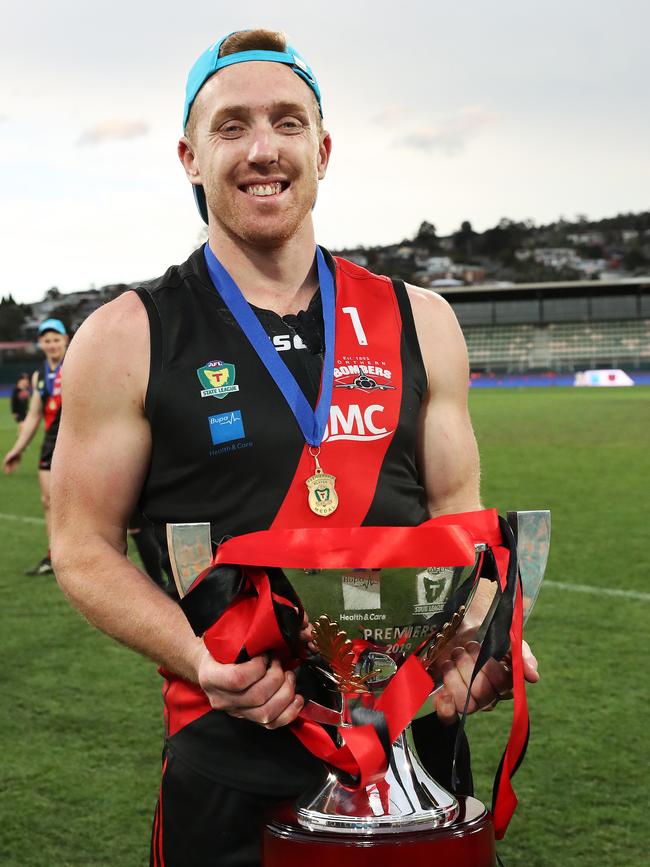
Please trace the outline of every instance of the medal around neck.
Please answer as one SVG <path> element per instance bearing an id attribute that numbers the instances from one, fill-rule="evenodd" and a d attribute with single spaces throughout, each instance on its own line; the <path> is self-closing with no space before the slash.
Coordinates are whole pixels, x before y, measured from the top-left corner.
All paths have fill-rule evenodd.
<path id="1" fill-rule="evenodd" d="M 318 460 L 319 448 L 314 455 L 310 447 L 309 452 L 314 458 L 316 466 L 315 473 L 306 480 L 306 485 L 309 491 L 308 498 L 309 507 L 314 514 L 324 517 L 330 516 L 337 508 L 339 503 L 338 495 L 335 489 L 336 477 L 323 471 Z"/>

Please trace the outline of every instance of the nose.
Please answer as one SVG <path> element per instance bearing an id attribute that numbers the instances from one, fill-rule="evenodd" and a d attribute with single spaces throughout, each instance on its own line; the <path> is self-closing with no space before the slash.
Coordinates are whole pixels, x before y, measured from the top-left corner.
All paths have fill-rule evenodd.
<path id="1" fill-rule="evenodd" d="M 248 154 L 248 163 L 267 166 L 278 161 L 278 149 L 276 139 L 272 129 L 267 127 L 256 127 L 253 134 Z"/>

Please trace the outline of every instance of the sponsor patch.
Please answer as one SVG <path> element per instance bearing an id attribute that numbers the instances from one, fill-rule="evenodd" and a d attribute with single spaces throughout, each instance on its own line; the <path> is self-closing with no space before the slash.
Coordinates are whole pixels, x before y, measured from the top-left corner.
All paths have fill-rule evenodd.
<path id="1" fill-rule="evenodd" d="M 346 610 L 362 610 L 377 609 L 381 608 L 380 587 L 380 570 L 368 570 L 356 570 L 342 576 L 343 603 Z"/>
<path id="2" fill-rule="evenodd" d="M 201 392 L 201 397 L 216 397 L 220 399 L 224 398 L 229 394 L 239 391 L 239 386 L 235 384 L 235 365 L 218 360 L 208 362 L 197 370 L 197 375 L 201 384 L 204 388 Z"/>
<path id="3" fill-rule="evenodd" d="M 210 416 L 208 419 L 212 444 L 217 445 L 244 438 L 245 434 L 241 411 L 237 410 L 231 412 Z"/>
<path id="4" fill-rule="evenodd" d="M 386 428 L 383 423 L 383 415 L 386 408 L 377 403 L 361 407 L 357 404 L 350 404 L 347 408 L 342 408 L 335 404 L 330 407 L 330 415 L 325 430 L 322 442 L 332 442 L 341 440 L 354 441 L 369 441 L 382 439 L 391 435 L 393 431 Z"/>

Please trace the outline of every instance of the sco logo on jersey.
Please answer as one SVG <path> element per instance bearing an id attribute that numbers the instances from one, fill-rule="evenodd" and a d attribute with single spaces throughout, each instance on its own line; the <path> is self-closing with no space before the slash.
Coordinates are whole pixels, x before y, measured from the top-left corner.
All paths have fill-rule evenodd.
<path id="1" fill-rule="evenodd" d="M 322 442 L 332 442 L 341 440 L 354 441 L 370 441 L 382 439 L 391 435 L 393 431 L 388 429 L 383 425 L 381 417 L 385 410 L 384 406 L 373 404 L 362 408 L 358 405 L 351 404 L 344 411 L 340 406 L 331 405 L 329 421 L 326 427 Z"/>
<path id="2" fill-rule="evenodd" d="M 235 380 L 235 365 L 218 360 L 214 360 L 207 363 L 196 370 L 200 383 L 205 387 L 201 392 L 201 398 L 210 396 L 222 399 L 231 393 L 239 391 L 239 386 L 234 384 Z"/>

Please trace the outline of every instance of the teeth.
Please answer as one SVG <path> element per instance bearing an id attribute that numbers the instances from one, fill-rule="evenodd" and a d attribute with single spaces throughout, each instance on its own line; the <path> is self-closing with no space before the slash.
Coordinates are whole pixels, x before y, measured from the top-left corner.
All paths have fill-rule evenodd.
<path id="1" fill-rule="evenodd" d="M 246 193 L 255 196 L 269 196 L 280 193 L 282 189 L 281 183 L 279 182 L 267 184 L 250 185 L 246 187 Z"/>

